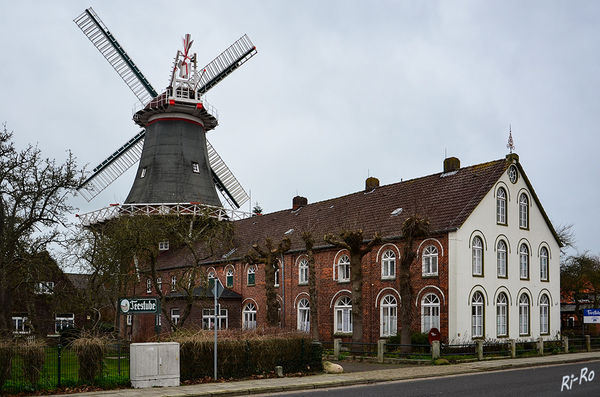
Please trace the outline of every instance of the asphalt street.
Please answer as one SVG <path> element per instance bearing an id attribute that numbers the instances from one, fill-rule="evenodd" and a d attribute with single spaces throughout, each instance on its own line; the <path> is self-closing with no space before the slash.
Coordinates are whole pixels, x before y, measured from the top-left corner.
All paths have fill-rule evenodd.
<path id="1" fill-rule="evenodd" d="M 506 370 L 464 375 L 460 375 L 409 381 L 388 382 L 371 385 L 323 389 L 303 392 L 283 393 L 275 394 L 296 397 L 338 396 L 342 397 L 365 396 L 472 396 L 514 396 L 518 395 L 531 396 L 600 396 L 600 360 L 582 363 L 557 365 L 513 370 Z"/>

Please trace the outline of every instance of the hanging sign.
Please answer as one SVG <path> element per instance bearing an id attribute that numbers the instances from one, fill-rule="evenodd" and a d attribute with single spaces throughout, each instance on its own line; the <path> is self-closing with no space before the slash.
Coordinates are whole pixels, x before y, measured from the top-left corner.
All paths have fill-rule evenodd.
<path id="1" fill-rule="evenodd" d="M 159 313 L 159 302 L 157 298 L 119 298 L 119 307 L 120 313 L 129 315 L 134 314 L 155 314 Z"/>

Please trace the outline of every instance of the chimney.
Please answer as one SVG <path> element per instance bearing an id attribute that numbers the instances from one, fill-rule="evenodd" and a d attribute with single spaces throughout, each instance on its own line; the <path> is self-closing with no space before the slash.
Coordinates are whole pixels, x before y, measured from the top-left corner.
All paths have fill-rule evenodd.
<path id="1" fill-rule="evenodd" d="M 380 186 L 380 183 L 378 179 L 374 177 L 368 177 L 365 182 L 365 191 L 371 191 Z"/>
<path id="2" fill-rule="evenodd" d="M 447 173 L 459 170 L 460 168 L 460 161 L 458 158 L 454 157 L 449 157 L 444 160 L 443 167 L 443 173 Z"/>
<path id="3" fill-rule="evenodd" d="M 292 210 L 296 210 L 307 205 L 308 203 L 308 201 L 306 197 L 298 196 L 294 196 L 292 202 Z"/>

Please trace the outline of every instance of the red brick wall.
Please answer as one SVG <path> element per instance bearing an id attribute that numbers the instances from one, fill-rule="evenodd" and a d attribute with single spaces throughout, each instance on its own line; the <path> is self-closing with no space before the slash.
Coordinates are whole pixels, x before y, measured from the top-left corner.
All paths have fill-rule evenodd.
<path id="1" fill-rule="evenodd" d="M 384 296 L 389 294 L 395 297 L 400 305 L 398 270 L 398 263 L 402 246 L 400 242 L 382 244 L 376 247 L 363 258 L 363 341 L 374 342 L 380 338 L 380 301 Z M 414 314 L 411 328 L 416 331 L 421 330 L 421 299 L 429 292 L 435 293 L 440 300 L 440 330 L 444 339 L 448 337 L 448 244 L 447 235 L 439 235 L 415 244 L 419 248 L 418 257 L 411 267 L 411 274 L 413 290 L 413 301 L 408 303 L 413 309 Z M 351 290 L 350 282 L 341 283 L 333 279 L 334 275 L 334 264 L 343 252 L 337 249 L 328 249 L 315 252 L 317 271 L 317 286 L 319 305 L 319 327 L 321 340 L 332 340 L 334 336 L 334 303 L 343 295 L 351 297 L 350 293 L 342 290 Z M 264 267 L 259 265 L 255 274 L 255 286 L 247 286 L 247 264 L 238 262 L 231 264 L 221 264 L 210 266 L 225 286 L 226 280 L 226 268 L 234 267 L 234 283 L 232 289 L 243 297 L 241 302 L 229 305 L 229 328 L 237 328 L 242 326 L 241 311 L 248 302 L 254 302 L 257 306 L 257 322 L 259 327 L 266 325 L 266 309 Z M 304 253 L 292 253 L 284 256 L 283 277 L 285 289 L 282 284 L 276 288 L 278 296 L 284 307 L 283 326 L 294 330 L 297 325 L 297 302 L 303 297 L 308 298 L 308 285 L 299 285 L 298 259 L 305 255 Z M 421 264 L 421 252 L 429 244 L 436 246 L 438 250 L 438 276 L 427 278 L 422 277 Z M 381 280 L 381 255 L 387 249 L 392 249 L 396 254 L 396 279 Z M 135 339 L 152 336 L 154 331 L 154 318 L 143 319 L 144 316 L 138 316 L 134 329 Z M 166 271 L 162 273 L 163 289 L 165 293 L 169 292 L 171 276 L 174 272 Z M 188 323 L 201 326 L 201 308 L 194 311 Z M 139 296 L 152 295 L 146 293 L 146 280 L 143 276 L 137 289 Z M 398 332 L 402 326 L 399 319 Z M 163 320 L 163 330 L 167 323 Z"/>

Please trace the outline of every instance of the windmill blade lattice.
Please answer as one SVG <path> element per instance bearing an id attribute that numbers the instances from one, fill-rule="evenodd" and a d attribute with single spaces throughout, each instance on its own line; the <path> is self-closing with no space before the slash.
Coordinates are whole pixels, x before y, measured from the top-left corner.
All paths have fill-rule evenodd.
<path id="1" fill-rule="evenodd" d="M 126 171 L 140 160 L 144 142 L 145 130 L 142 130 L 122 146 L 96 167 L 93 169 L 92 173 L 76 190 L 89 202 L 100 193 Z"/>
<path id="2" fill-rule="evenodd" d="M 232 208 L 240 208 L 243 204 L 249 200 L 249 196 L 221 158 L 210 143 L 206 141 L 210 167 L 213 175 L 214 181 L 219 190 L 223 193 L 222 195 L 227 201 Z"/>
<path id="3" fill-rule="evenodd" d="M 145 105 L 153 98 L 157 96 L 157 93 L 134 63 L 91 7 L 73 20 L 77 25 L 110 64 L 132 91 L 141 103 Z"/>
<path id="4" fill-rule="evenodd" d="M 257 50 L 247 35 L 244 35 L 235 42 L 202 69 L 203 72 L 197 84 L 197 92 L 203 94 L 213 87 L 256 54 Z"/>

